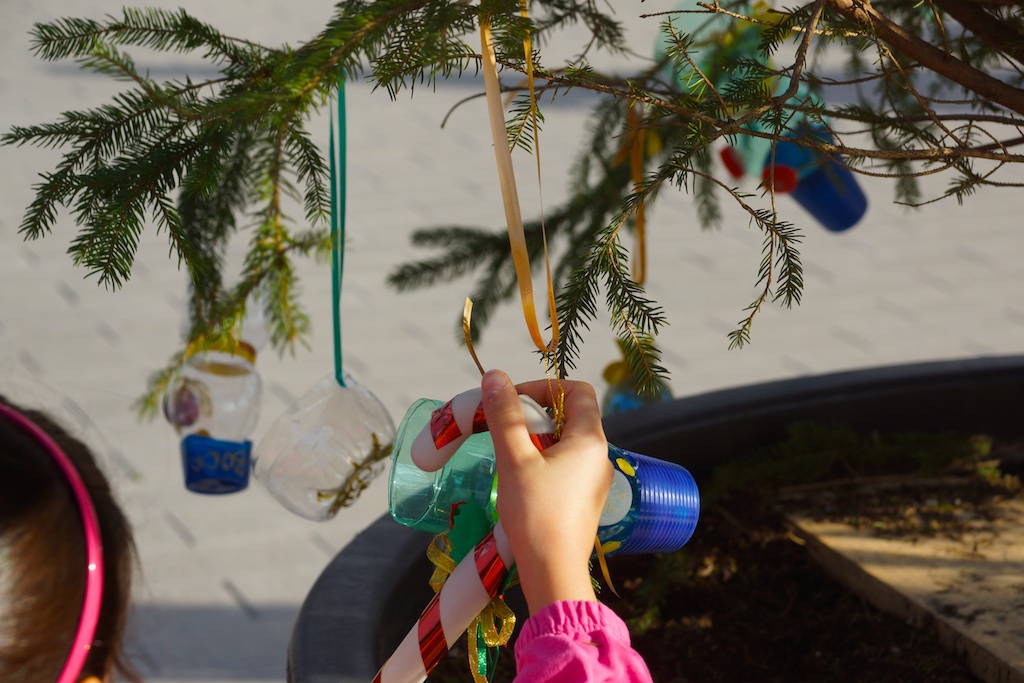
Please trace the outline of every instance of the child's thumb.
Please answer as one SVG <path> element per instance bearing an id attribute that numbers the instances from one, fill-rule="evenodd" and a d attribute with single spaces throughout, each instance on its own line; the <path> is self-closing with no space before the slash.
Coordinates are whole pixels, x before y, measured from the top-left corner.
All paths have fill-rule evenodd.
<path id="1" fill-rule="evenodd" d="M 515 457 L 523 451 L 523 443 L 530 444 L 521 405 L 515 388 L 507 375 L 500 370 L 491 370 L 484 375 L 481 382 L 482 401 L 488 428 L 494 443 L 496 454 Z"/>

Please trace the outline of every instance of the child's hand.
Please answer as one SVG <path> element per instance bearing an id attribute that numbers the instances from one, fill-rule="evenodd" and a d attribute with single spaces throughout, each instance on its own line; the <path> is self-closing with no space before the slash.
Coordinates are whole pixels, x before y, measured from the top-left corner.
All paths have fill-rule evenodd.
<path id="1" fill-rule="evenodd" d="M 499 371 L 489 371 L 482 379 L 483 404 L 489 430 L 494 442 L 498 475 L 498 511 L 513 551 L 530 613 L 534 614 L 551 603 L 563 600 L 596 600 L 587 563 L 593 550 L 599 518 L 611 485 L 613 469 L 607 455 L 607 445 L 600 418 L 600 411 L 594 388 L 587 383 L 561 381 L 565 396 L 565 418 L 560 441 L 540 453 L 528 437 L 517 392 L 528 395 L 542 405 L 551 405 L 548 381 L 542 380 L 513 387 L 507 375 Z"/>

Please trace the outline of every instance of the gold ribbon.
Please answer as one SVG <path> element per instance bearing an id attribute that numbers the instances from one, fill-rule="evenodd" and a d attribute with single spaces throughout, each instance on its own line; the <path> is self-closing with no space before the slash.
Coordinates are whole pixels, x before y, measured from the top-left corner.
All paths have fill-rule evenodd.
<path id="1" fill-rule="evenodd" d="M 645 132 L 642 119 L 641 104 L 635 103 L 627 109 L 627 121 L 632 129 L 630 155 L 631 174 L 635 191 L 639 191 L 643 181 L 643 171 Z M 634 263 L 633 278 L 636 283 L 642 286 L 645 280 L 646 270 L 645 204 L 642 200 L 637 207 L 635 221 L 635 230 L 637 249 L 637 259 Z"/>
<path id="2" fill-rule="evenodd" d="M 201 335 L 197 340 L 190 342 L 186 347 L 184 354 L 186 359 L 205 351 L 217 351 L 242 357 L 251 364 L 255 364 L 256 352 L 254 347 L 247 342 L 228 337 L 217 337 L 210 339 Z"/>
<path id="3" fill-rule="evenodd" d="M 595 536 L 595 551 L 603 577 L 612 593 L 617 597 L 620 597 L 613 585 L 601 541 L 599 536 Z"/>
<path id="4" fill-rule="evenodd" d="M 429 582 L 432 589 L 437 593 L 441 590 L 448 577 L 456 567 L 456 563 L 451 556 L 452 543 L 447 532 L 435 535 L 427 549 L 427 557 L 435 567 Z"/>
<path id="5" fill-rule="evenodd" d="M 482 15 L 480 20 L 483 72 L 491 132 L 511 249 L 525 319 L 531 338 L 538 349 L 547 354 L 553 353 L 557 346 L 559 330 L 553 287 L 545 242 L 545 259 L 548 277 L 548 303 L 551 319 L 551 342 L 544 342 L 537 319 L 530 265 L 511 156 L 508 143 L 489 16 Z M 533 116 L 535 145 L 537 137 L 533 83 L 532 45 L 528 38 L 524 42 Z"/>
<path id="6" fill-rule="evenodd" d="M 616 168 L 628 158 L 630 166 L 631 179 L 635 191 L 639 191 L 643 181 L 644 159 L 646 154 L 650 154 L 653 140 L 648 140 L 643 125 L 642 105 L 635 101 L 626 108 L 626 127 L 623 143 L 612 162 Z M 646 227 L 645 202 L 640 202 L 635 210 L 635 230 L 637 258 L 632 262 L 632 275 L 635 282 L 642 286 L 646 276 Z"/>
<path id="7" fill-rule="evenodd" d="M 485 371 L 475 351 L 472 339 L 471 326 L 471 319 L 473 303 L 471 299 L 467 297 L 464 305 L 463 320 L 463 332 L 467 348 L 481 375 L 485 375 Z"/>

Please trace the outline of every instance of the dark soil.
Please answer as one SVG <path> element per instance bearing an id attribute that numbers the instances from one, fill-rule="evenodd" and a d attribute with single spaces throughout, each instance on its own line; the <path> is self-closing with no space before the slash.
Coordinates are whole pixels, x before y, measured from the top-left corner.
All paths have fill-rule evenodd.
<path id="1" fill-rule="evenodd" d="M 870 475 L 850 481 L 780 486 L 746 485 L 723 492 L 703 511 L 698 531 L 686 547 L 671 555 L 608 558 L 611 576 L 621 599 L 603 587 L 600 597 L 629 623 L 635 648 L 644 656 L 657 683 L 721 681 L 872 683 L 920 682 L 939 683 L 978 682 L 960 657 L 941 646 L 934 634 L 874 608 L 824 572 L 786 524 L 784 512 L 794 509 L 872 529 L 883 535 L 943 534 L 957 537 L 963 524 L 986 516 L 994 498 L 1019 494 L 1019 480 L 997 477 L 972 463 L 966 471 L 944 471 L 940 477 Z M 437 683 L 470 680 L 463 640 L 428 680 Z M 514 659 L 510 647 L 501 652 L 493 681 L 503 683 L 514 677 Z"/>
<path id="2" fill-rule="evenodd" d="M 631 565 L 613 571 L 624 577 L 633 574 L 644 577 L 624 582 L 627 592 L 614 606 L 633 626 L 634 646 L 644 655 L 656 682 L 743 681 L 786 682 L 809 681 L 894 683 L 898 681 L 961 682 L 976 681 L 963 662 L 945 649 L 933 635 L 870 606 L 820 569 L 785 524 L 778 511 L 755 496 L 729 494 L 703 516 L 701 538 L 693 540 L 683 560 L 691 566 L 670 577 L 659 577 L 660 572 L 648 557 L 633 559 Z M 645 583 L 670 582 L 664 598 L 653 605 L 644 604 Z"/>

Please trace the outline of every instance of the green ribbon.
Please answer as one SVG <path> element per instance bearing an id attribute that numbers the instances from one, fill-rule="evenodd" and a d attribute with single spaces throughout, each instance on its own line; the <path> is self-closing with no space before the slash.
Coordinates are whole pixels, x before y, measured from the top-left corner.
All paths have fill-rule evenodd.
<path id="1" fill-rule="evenodd" d="M 468 501 L 459 505 L 452 512 L 452 525 L 447 535 L 450 545 L 450 557 L 456 564 L 472 551 L 479 541 L 484 538 L 493 526 L 493 518 L 491 512 L 482 508 L 473 501 Z M 476 639 L 476 648 L 470 647 L 470 657 L 476 652 L 475 661 L 470 661 L 474 681 L 492 681 L 497 670 L 497 663 L 501 648 L 490 646 L 485 639 L 482 626 L 478 624 L 474 632 L 470 632 L 467 637 Z M 514 569 L 509 573 L 501 593 L 505 592 L 513 583 L 515 575 Z"/>
<path id="2" fill-rule="evenodd" d="M 329 168 L 330 173 L 331 237 L 332 293 L 333 313 L 334 365 L 336 380 L 341 387 L 345 387 L 342 359 L 340 298 L 344 259 L 346 195 L 346 125 L 344 80 L 339 84 L 337 102 L 337 115 L 335 120 L 334 107 L 331 105 L 329 145 L 330 149 Z M 339 131 L 336 139 L 335 125 Z"/>

